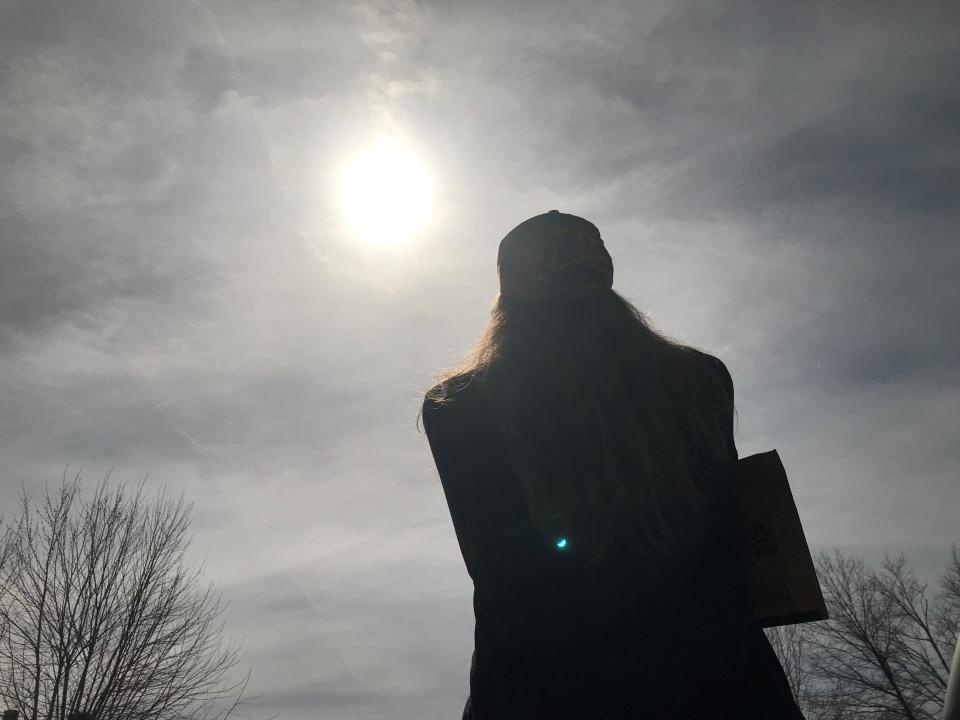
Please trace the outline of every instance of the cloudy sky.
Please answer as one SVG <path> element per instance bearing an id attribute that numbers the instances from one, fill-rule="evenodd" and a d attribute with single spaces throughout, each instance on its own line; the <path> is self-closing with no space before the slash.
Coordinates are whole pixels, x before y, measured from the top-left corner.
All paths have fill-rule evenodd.
<path id="1" fill-rule="evenodd" d="M 0 500 L 7 509 L 23 482 L 33 490 L 81 468 L 90 485 L 107 473 L 186 493 L 195 504 L 193 553 L 230 602 L 227 632 L 244 641 L 263 711 L 285 719 L 458 718 L 466 696 L 473 627 L 470 587 L 427 444 L 414 421 L 434 374 L 455 362 L 481 331 L 496 289 L 497 242 L 517 221 L 555 207 L 596 222 L 615 261 L 615 289 L 649 313 L 658 329 L 723 358 L 736 382 L 739 455 L 779 449 L 812 547 L 853 549 L 869 559 L 900 550 L 932 579 L 960 538 L 956 412 L 960 404 L 960 243 L 960 14 L 957 3 L 587 2 L 69 2 L 0 0 Z M 390 238 L 364 231 L 344 209 L 343 173 L 381 137 L 405 149 L 429 178 L 430 217 L 416 230 Z M 358 212 L 399 228 L 389 197 L 371 191 Z M 391 196 L 420 186 L 400 172 Z"/>

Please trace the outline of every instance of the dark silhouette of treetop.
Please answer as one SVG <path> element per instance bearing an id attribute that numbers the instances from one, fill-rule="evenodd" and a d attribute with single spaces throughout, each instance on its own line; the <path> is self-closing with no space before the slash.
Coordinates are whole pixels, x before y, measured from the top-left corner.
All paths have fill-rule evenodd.
<path id="1" fill-rule="evenodd" d="M 89 500 L 82 498 L 79 473 L 71 482 L 65 478 L 57 492 L 48 491 L 37 504 L 22 490 L 18 515 L 0 537 L 0 705 L 18 711 L 23 720 L 156 720 L 174 718 L 189 720 L 225 720 L 243 702 L 249 673 L 240 681 L 231 683 L 230 674 L 240 659 L 240 646 L 223 646 L 222 600 L 211 584 L 201 585 L 202 567 L 191 569 L 184 564 L 192 506 L 159 493 L 155 498 L 145 498 L 143 479 L 132 491 L 124 483 L 111 490 L 105 477 Z"/>

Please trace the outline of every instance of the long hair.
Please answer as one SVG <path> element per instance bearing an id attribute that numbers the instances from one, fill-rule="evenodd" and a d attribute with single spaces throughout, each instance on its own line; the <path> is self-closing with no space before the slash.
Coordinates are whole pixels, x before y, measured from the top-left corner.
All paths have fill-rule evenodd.
<path id="1" fill-rule="evenodd" d="M 725 453 L 721 411 L 732 402 L 721 379 L 707 369 L 697 351 L 656 331 L 642 312 L 613 290 L 574 301 L 528 302 L 497 295 L 492 305 L 489 322 L 473 348 L 459 365 L 440 374 L 427 396 L 438 402 L 450 401 L 465 378 L 479 385 L 490 400 L 514 474 L 522 485 L 531 520 L 549 543 L 565 537 L 599 563 L 619 535 L 640 555 L 676 555 L 702 537 L 712 461 Z"/>

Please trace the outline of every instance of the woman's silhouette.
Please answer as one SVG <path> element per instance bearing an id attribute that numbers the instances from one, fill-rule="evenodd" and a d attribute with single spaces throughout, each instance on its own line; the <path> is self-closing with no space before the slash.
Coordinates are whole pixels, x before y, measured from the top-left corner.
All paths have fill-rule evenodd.
<path id="1" fill-rule="evenodd" d="M 612 290 L 613 266 L 596 226 L 580 217 L 551 211 L 522 222 L 501 240 L 498 257 L 500 287 L 486 331 L 461 367 L 445 373 L 426 394 L 421 414 L 466 567 L 474 585 L 475 641 L 464 719 L 480 720 L 763 719 L 801 718 L 781 667 L 749 605 L 732 487 L 737 453 L 733 438 L 733 383 L 721 360 L 665 337 L 653 329 L 640 311 Z"/>

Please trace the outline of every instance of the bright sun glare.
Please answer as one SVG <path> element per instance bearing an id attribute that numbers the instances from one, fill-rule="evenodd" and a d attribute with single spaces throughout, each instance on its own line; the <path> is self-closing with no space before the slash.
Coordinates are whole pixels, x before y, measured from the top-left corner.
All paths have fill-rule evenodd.
<path id="1" fill-rule="evenodd" d="M 425 169 L 408 147 L 398 139 L 381 136 L 370 148 L 355 158 L 344 171 L 341 183 L 341 201 L 348 220 L 356 233 L 368 242 L 381 245 L 401 243 L 410 239 L 427 224 L 431 213 L 432 189 L 430 179 Z"/>

